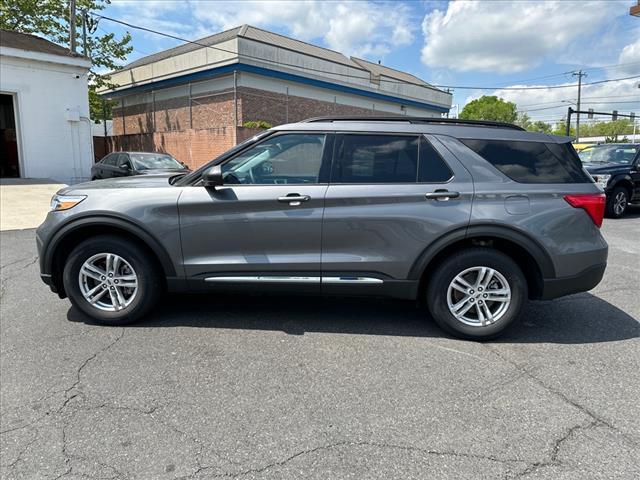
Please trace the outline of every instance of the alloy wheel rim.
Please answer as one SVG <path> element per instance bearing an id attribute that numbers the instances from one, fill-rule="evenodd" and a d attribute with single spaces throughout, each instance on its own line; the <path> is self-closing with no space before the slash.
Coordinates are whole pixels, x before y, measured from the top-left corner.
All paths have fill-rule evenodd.
<path id="1" fill-rule="evenodd" d="M 505 314 L 511 304 L 511 288 L 505 277 L 497 270 L 484 266 L 475 266 L 467 269 L 456 275 L 449 285 L 447 292 L 447 302 L 450 313 L 459 321 L 467 325 L 477 327 L 484 327 L 499 321 Z"/>
<path id="2" fill-rule="evenodd" d="M 626 194 L 623 192 L 619 192 L 616 196 L 614 202 L 614 209 L 615 213 L 619 215 L 623 213 L 626 207 Z"/>
<path id="3" fill-rule="evenodd" d="M 80 290 L 85 300 L 94 307 L 102 311 L 117 312 L 127 308 L 136 297 L 138 290 L 138 277 L 130 263 L 118 255 L 110 253 L 99 253 L 86 260 L 81 267 L 79 273 L 79 282 Z"/>

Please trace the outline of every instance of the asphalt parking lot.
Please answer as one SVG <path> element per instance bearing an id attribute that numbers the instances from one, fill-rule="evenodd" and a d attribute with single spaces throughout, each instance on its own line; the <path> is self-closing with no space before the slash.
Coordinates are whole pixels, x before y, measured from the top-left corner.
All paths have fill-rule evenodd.
<path id="1" fill-rule="evenodd" d="M 624 220 L 605 220 L 603 231 L 610 245 L 610 263 L 604 280 L 594 291 L 554 301 L 529 304 L 523 322 L 498 341 L 481 344 L 447 338 L 414 304 L 390 301 L 301 297 L 171 296 L 148 321 L 122 329 L 91 325 L 65 300 L 60 300 L 39 280 L 33 230 L 1 232 L 0 347 L 1 478 L 13 479 L 143 478 L 338 479 L 477 478 L 640 479 L 640 208 Z"/>

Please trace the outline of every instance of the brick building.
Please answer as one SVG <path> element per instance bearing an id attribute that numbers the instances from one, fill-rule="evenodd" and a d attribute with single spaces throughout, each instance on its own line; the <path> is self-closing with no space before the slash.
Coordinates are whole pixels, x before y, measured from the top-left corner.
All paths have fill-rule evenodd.
<path id="1" fill-rule="evenodd" d="M 139 59 L 111 75 L 111 81 L 116 87 L 101 92 L 104 97 L 115 101 L 111 149 L 165 151 L 195 168 L 256 132 L 244 125 L 249 121 L 264 121 L 276 125 L 322 115 L 372 114 L 438 116 L 450 111 L 451 94 L 438 89 L 412 75 L 383 66 L 253 27 L 245 25 Z"/>

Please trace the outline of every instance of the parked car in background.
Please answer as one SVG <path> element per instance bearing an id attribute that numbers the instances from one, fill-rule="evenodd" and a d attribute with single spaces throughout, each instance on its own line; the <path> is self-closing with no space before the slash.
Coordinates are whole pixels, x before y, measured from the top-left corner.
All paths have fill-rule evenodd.
<path id="1" fill-rule="evenodd" d="M 52 210 L 36 232 L 42 278 L 52 289 L 98 322 L 117 326 L 140 319 L 157 306 L 163 292 L 274 291 L 333 295 L 382 296 L 421 301 L 442 328 L 464 338 L 485 339 L 498 335 L 518 319 L 527 299 L 550 299 L 591 289 L 600 282 L 606 267 L 608 247 L 600 231 L 606 198 L 583 167 L 568 138 L 524 131 L 515 125 L 454 119 L 397 117 L 316 118 L 270 129 L 237 146 L 189 175 L 147 176 L 80 184 L 60 190 L 52 200 Z"/>
<path id="2" fill-rule="evenodd" d="M 99 162 L 93 165 L 91 172 L 91 180 L 130 176 L 144 174 L 169 174 L 188 173 L 190 170 L 183 164 L 168 154 L 164 153 L 142 152 L 114 152 L 107 155 Z"/>
<path id="3" fill-rule="evenodd" d="M 609 217 L 618 219 L 625 214 L 630 203 L 640 203 L 640 144 L 604 144 L 587 147 L 578 153 L 586 170 L 592 175 L 598 185 L 604 189 L 607 199 L 605 214 Z"/>

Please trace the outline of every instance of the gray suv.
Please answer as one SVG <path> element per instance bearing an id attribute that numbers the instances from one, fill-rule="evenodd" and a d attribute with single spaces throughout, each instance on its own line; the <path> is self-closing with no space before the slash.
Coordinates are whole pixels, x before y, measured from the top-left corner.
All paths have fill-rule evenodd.
<path id="1" fill-rule="evenodd" d="M 585 171 L 568 138 L 527 132 L 514 125 L 433 118 L 387 117 L 315 118 L 274 128 L 242 143 L 191 174 L 102 180 L 61 189 L 52 200 L 52 210 L 37 231 L 41 276 L 54 292 L 100 323 L 118 325 L 141 319 L 157 304 L 163 292 L 277 291 L 332 295 L 382 296 L 423 301 L 435 321 L 450 334 L 481 340 L 495 336 L 517 320 L 527 299 L 550 299 L 593 288 L 602 279 L 609 249 L 600 231 L 606 197 Z"/>

